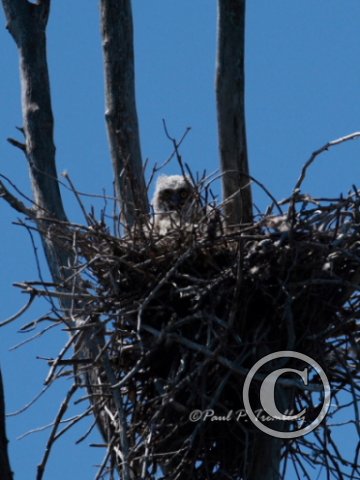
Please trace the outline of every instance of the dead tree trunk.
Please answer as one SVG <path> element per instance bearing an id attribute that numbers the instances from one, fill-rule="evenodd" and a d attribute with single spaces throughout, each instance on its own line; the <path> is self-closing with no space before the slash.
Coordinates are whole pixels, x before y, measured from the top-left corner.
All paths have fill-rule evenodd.
<path id="1" fill-rule="evenodd" d="M 245 111 L 245 78 L 244 67 L 245 45 L 245 0 L 218 0 L 218 41 L 216 87 L 219 138 L 224 202 L 225 202 L 225 216 L 228 227 L 244 223 L 252 223 L 253 219 L 252 208 L 252 200 L 247 151 Z M 281 441 L 259 432 L 248 447 L 250 452 L 248 465 L 244 468 L 249 473 L 248 480 L 275 480 L 279 478 L 279 470 Z"/>
<path id="2" fill-rule="evenodd" d="M 245 106 L 244 93 L 245 89 L 244 68 L 245 7 L 245 0 L 218 0 L 218 40 L 216 86 L 218 125 L 223 189 L 223 195 L 225 203 L 225 215 L 228 226 L 244 223 L 252 223 L 252 200 L 247 153 L 245 118 Z"/>
<path id="3" fill-rule="evenodd" d="M 7 27 L 16 42 L 19 52 L 21 79 L 23 122 L 23 129 L 25 137 L 25 154 L 29 164 L 30 173 L 34 199 L 33 213 L 39 228 L 43 233 L 42 240 L 50 270 L 55 281 L 63 281 L 65 270 L 70 263 L 69 253 L 58 247 L 50 240 L 46 218 L 53 217 L 60 221 L 67 221 L 63 206 L 58 185 L 55 161 L 55 147 L 53 139 L 53 132 L 54 124 L 51 103 L 49 78 L 46 59 L 46 44 L 45 31 L 49 15 L 50 1 L 44 0 L 38 6 L 23 0 L 4 0 L 3 4 L 8 22 Z"/>
<path id="4" fill-rule="evenodd" d="M 132 226 L 136 220 L 140 220 L 143 214 L 148 212 L 149 208 L 142 164 L 138 123 L 135 98 L 134 62 L 132 12 L 130 0 L 101 0 L 101 16 L 105 71 L 106 103 L 106 117 L 115 181 L 116 192 L 120 203 L 122 216 L 127 226 Z"/>
<path id="5" fill-rule="evenodd" d="M 80 288 L 81 281 L 74 273 L 74 254 L 71 245 L 59 242 L 52 233 L 53 225 L 67 221 L 58 184 L 55 160 L 55 149 L 53 137 L 53 117 L 51 103 L 50 86 L 46 54 L 46 29 L 50 8 L 50 0 L 40 0 L 36 5 L 24 0 L 2 0 L 7 20 L 7 27 L 14 39 L 19 50 L 25 145 L 12 141 L 15 145 L 21 147 L 28 161 L 35 205 L 30 209 L 26 207 L 0 184 L 0 191 L 3 198 L 9 202 L 12 207 L 31 217 L 35 222 L 41 235 L 50 271 L 54 281 L 61 289 L 70 293 Z M 117 428 L 122 460 L 116 465 L 124 480 L 130 479 L 126 426 L 126 419 L 123 413 L 122 400 L 119 389 L 110 387 L 116 383 L 115 376 L 106 353 L 102 357 L 102 364 L 95 367 L 93 361 L 104 347 L 103 329 L 96 319 L 86 316 L 75 296 L 68 295 L 61 298 L 61 306 L 65 314 L 65 320 L 72 329 L 75 349 L 84 366 L 82 378 L 89 391 L 90 400 L 96 398 L 96 392 L 107 390 L 107 394 L 113 403 L 118 420 Z M 93 405 L 95 416 L 106 442 L 110 436 L 108 432 L 111 421 L 98 408 L 95 400 Z M 123 198 L 124 212 L 134 212 L 133 196 Z M 132 155 L 125 164 L 133 171 L 130 163 L 134 161 Z M 133 214 L 128 213 L 127 220 L 130 225 L 133 221 Z M 138 209 L 144 207 L 143 203 L 137 202 Z M 117 126 L 121 130 L 123 126 Z"/>

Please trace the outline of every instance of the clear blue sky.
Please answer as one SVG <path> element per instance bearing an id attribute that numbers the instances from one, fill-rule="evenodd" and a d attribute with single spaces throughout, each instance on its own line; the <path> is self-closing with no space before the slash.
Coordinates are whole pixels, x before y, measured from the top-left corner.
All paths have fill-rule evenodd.
<path id="1" fill-rule="evenodd" d="M 284 0 L 250 0 L 247 9 L 246 92 L 247 125 L 251 173 L 268 187 L 277 198 L 284 198 L 291 191 L 302 165 L 314 150 L 328 141 L 360 129 L 360 0 L 303 0 L 299 2 Z M 218 155 L 214 90 L 216 29 L 216 2 L 212 0 L 134 0 L 137 97 L 143 155 L 152 164 L 165 160 L 172 149 L 163 132 L 161 119 L 166 118 L 171 133 L 180 137 L 187 126 L 193 127 L 182 150 L 184 159 L 196 171 L 218 169 Z M 48 49 L 56 129 L 57 160 L 59 173 L 66 169 L 80 190 L 95 193 L 112 192 L 112 176 L 104 121 L 102 56 L 99 29 L 98 2 L 89 0 L 54 1 L 48 31 Z M 17 331 L 19 327 L 44 313 L 46 305 L 38 303 L 17 322 L 1 330 L 0 359 L 5 383 L 8 412 L 15 411 L 31 400 L 40 389 L 47 372 L 47 364 L 35 356 L 53 357 L 66 338 L 66 333 L 54 331 L 14 352 L 8 349 L 26 338 Z M 16 48 L 5 27 L 2 9 L 0 15 L 0 173 L 7 175 L 25 192 L 30 192 L 26 165 L 21 153 L 6 143 L 6 137 L 18 135 L 14 127 L 22 125 Z M 0 203 L 0 225 L 2 242 L 0 246 L 1 286 L 0 320 L 12 314 L 27 300 L 11 286 L 13 282 L 37 279 L 35 263 L 27 232 L 11 223 L 18 218 L 4 203 Z M 17 480 L 33 479 L 49 431 L 32 435 L 20 441 L 14 440 L 23 432 L 51 422 L 58 408 L 64 386 L 60 384 L 50 391 L 28 412 L 8 420 L 8 435 L 11 441 L 10 453 Z M 312 169 L 303 189 L 315 195 L 335 196 L 359 182 L 360 164 L 360 142 L 352 142 L 323 155 Z M 84 431 L 80 429 L 68 435 L 55 447 L 46 478 L 53 480 L 93 478 L 95 471 L 92 465 L 100 461 L 103 452 L 72 444 Z M 71 194 L 63 193 L 69 217 L 77 222 L 82 220 Z M 255 200 L 262 209 L 266 204 L 264 196 L 255 190 Z M 353 442 L 355 437 L 339 433 L 342 445 Z"/>

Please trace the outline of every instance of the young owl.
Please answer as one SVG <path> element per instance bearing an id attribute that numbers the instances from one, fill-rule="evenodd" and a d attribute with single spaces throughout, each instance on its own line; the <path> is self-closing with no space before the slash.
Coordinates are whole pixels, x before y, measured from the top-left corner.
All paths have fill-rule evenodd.
<path id="1" fill-rule="evenodd" d="M 201 219 L 201 206 L 199 203 L 197 192 L 190 178 L 179 175 L 163 175 L 158 178 L 152 203 L 154 210 L 154 225 L 157 232 L 161 235 L 165 235 L 173 229 L 192 226 Z"/>

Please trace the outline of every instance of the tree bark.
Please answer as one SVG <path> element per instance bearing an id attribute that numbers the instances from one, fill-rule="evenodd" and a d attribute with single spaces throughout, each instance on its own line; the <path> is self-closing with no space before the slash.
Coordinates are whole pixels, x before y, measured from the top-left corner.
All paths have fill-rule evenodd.
<path id="1" fill-rule="evenodd" d="M 148 213 L 149 207 L 142 163 L 138 122 L 135 97 L 135 85 L 132 12 L 130 0 L 101 0 L 101 14 L 103 45 L 105 68 L 106 106 L 106 117 L 115 181 L 116 192 L 120 203 L 122 218 L 129 227 Z"/>
<path id="2" fill-rule="evenodd" d="M 46 29 L 50 8 L 50 0 L 39 0 L 38 4 L 32 4 L 25 0 L 2 0 L 7 20 L 7 27 L 16 42 L 19 51 L 24 131 L 26 143 L 25 154 L 29 164 L 35 206 L 32 210 L 34 219 L 40 232 L 50 272 L 55 283 L 60 284 L 63 289 L 71 292 L 74 281 L 76 289 L 81 287 L 81 281 L 78 277 L 71 281 L 71 285 L 66 283 L 70 274 L 73 278 L 74 252 L 58 241 L 51 231 L 54 220 L 62 222 L 67 222 L 57 178 L 53 132 L 54 124 L 51 103 L 50 86 L 46 54 Z M 70 296 L 60 301 L 65 314 L 66 320 L 71 328 L 71 335 L 75 335 L 81 327 L 82 334 L 74 339 L 76 355 L 80 359 L 86 359 L 88 365 L 77 378 L 88 390 L 98 424 L 105 441 L 110 442 L 109 418 L 97 407 L 98 396 L 106 391 L 106 395 L 111 398 L 118 414 L 119 423 L 118 428 L 123 460 L 118 470 L 124 480 L 130 480 L 130 470 L 128 462 L 128 449 L 126 433 L 126 419 L 123 413 L 121 390 L 111 388 L 117 381 L 105 351 L 102 355 L 102 364 L 95 365 L 94 360 L 104 348 L 104 334 L 101 322 L 94 318 L 87 318 L 81 303 Z M 12 200 L 12 206 L 20 206 Z M 0 184 L 0 191 L 4 192 Z"/>
<path id="3" fill-rule="evenodd" d="M 280 480 L 280 474 L 281 446 L 282 444 L 280 439 L 269 437 L 266 433 L 259 432 L 259 433 L 254 442 L 253 457 L 253 461 L 249 476 L 249 480 Z"/>
<path id="4" fill-rule="evenodd" d="M 259 430 L 253 436 L 249 437 L 247 448 L 249 455 L 245 466 L 247 474 L 247 480 L 279 480 L 282 478 L 280 473 L 281 455 L 281 450 L 284 441 L 279 438 L 271 436 Z M 278 387 L 275 393 L 275 402 L 280 411 L 286 414 L 294 407 L 294 392 L 292 388 Z M 280 420 L 273 420 L 270 427 L 280 432 L 285 432 L 288 426 L 286 421 Z M 262 410 L 262 405 L 259 403 L 259 409 Z"/>
<path id="5" fill-rule="evenodd" d="M 245 112 L 245 81 L 244 66 L 245 44 L 245 0 L 218 0 L 218 37 L 216 91 L 220 152 L 224 203 L 225 201 L 225 218 L 228 227 L 240 224 L 253 222 L 252 201 L 247 151 Z M 248 480 L 277 480 L 281 477 L 279 473 L 281 441 L 260 432 L 249 441 L 248 449 L 251 453 L 245 468 Z"/>
<path id="6" fill-rule="evenodd" d="M 244 223 L 252 223 L 252 200 L 247 153 L 245 118 L 245 104 L 244 97 L 245 87 L 244 72 L 245 0 L 218 0 L 218 39 L 216 89 L 218 124 L 223 190 L 223 195 L 225 203 L 225 218 L 228 226 Z"/>
<path id="7" fill-rule="evenodd" d="M 54 124 L 51 102 L 49 77 L 46 56 L 46 39 L 45 32 L 50 10 L 50 0 L 43 0 L 36 4 L 32 4 L 25 0 L 2 0 L 7 20 L 7 27 L 16 42 L 19 52 L 21 79 L 23 123 L 26 145 L 26 156 L 29 163 L 30 173 L 34 199 L 36 220 L 39 230 L 43 233 L 42 240 L 49 267 L 54 280 L 62 283 L 67 276 L 67 268 L 71 263 L 71 254 L 49 239 L 49 224 L 46 219 L 50 217 L 62 221 L 67 221 L 60 193 L 55 162 L 55 148 L 53 136 Z"/>
<path id="8" fill-rule="evenodd" d="M 5 409 L 5 402 L 3 386 L 1 370 L 0 371 L 0 464 L 1 480 L 13 480 L 13 476 L 8 455 L 8 442 L 6 434 Z"/>

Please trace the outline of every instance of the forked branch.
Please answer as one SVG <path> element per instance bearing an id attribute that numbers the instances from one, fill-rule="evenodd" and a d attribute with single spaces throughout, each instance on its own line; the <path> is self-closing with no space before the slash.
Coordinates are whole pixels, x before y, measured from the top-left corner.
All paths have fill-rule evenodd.
<path id="1" fill-rule="evenodd" d="M 67 220 L 63 205 L 58 182 L 55 159 L 55 148 L 53 134 L 54 123 L 51 103 L 50 86 L 46 54 L 46 27 L 49 14 L 50 0 L 39 0 L 36 5 L 25 0 L 2 0 L 7 20 L 8 28 L 16 43 L 19 51 L 25 145 L 24 152 L 29 163 L 30 173 L 34 199 L 32 213 L 42 240 L 53 282 L 59 287 L 60 294 L 59 301 L 62 311 L 66 311 L 66 323 L 76 335 L 85 321 L 82 307 L 84 299 L 79 293 L 81 283 L 78 276 L 74 274 L 73 266 L 77 259 L 71 242 L 59 242 L 54 233 L 54 225 L 65 224 Z M 94 391 L 93 386 L 98 385 L 101 372 L 93 363 L 104 343 L 103 331 L 94 320 L 82 334 L 80 339 L 76 338 L 76 359 L 91 358 L 88 369 L 84 368 L 82 377 L 91 397 Z M 0 184 L 0 196 L 4 197 L 12 207 L 26 214 L 30 212 Z M 129 468 L 126 462 L 119 468 L 125 480 L 129 479 Z M 126 456 L 126 446 L 122 445 L 123 455 Z M 99 426 L 102 431 L 101 419 L 97 418 Z M 105 373 L 110 376 L 112 366 Z"/>

